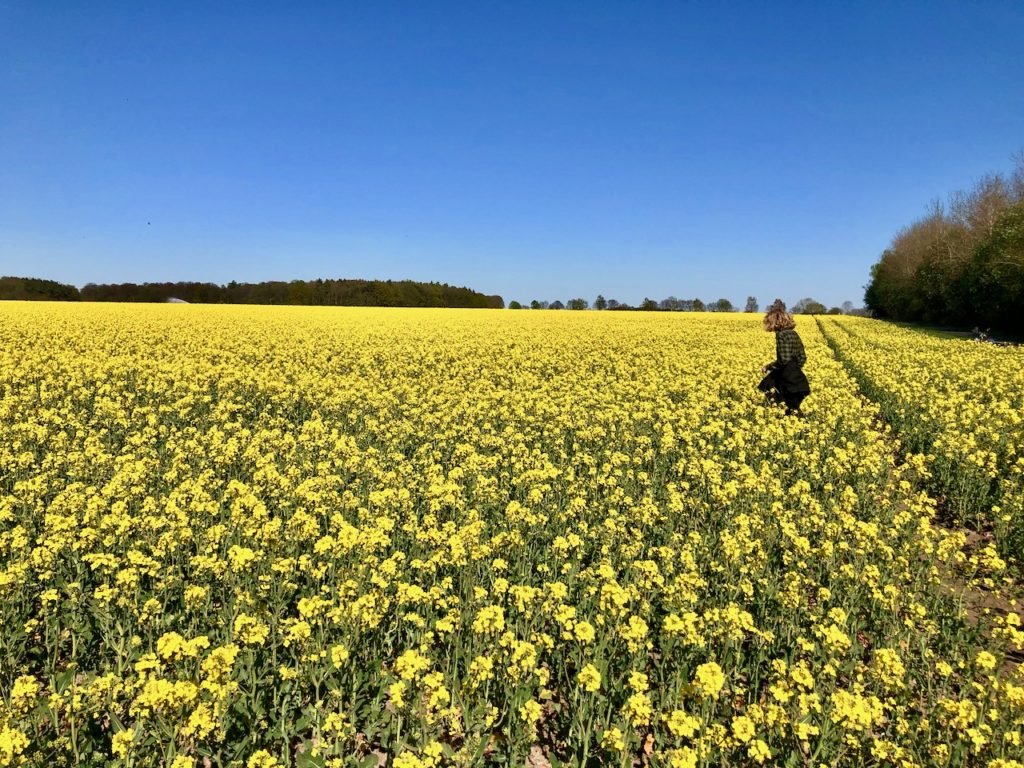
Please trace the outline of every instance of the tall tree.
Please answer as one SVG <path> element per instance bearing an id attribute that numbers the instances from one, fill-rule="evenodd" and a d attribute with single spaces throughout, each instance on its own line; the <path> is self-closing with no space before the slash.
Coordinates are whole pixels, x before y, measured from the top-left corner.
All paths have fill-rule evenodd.
<path id="1" fill-rule="evenodd" d="M 595 300 L 594 305 L 595 310 L 604 310 L 608 308 L 608 302 L 603 295 L 599 294 Z"/>
<path id="2" fill-rule="evenodd" d="M 756 297 L 752 296 L 748 296 L 746 302 L 744 311 L 748 313 L 757 313 L 759 310 L 759 305 Z"/>
<path id="3" fill-rule="evenodd" d="M 792 308 L 793 313 L 800 314 L 824 314 L 828 311 L 824 304 L 812 298 L 804 298 L 796 302 Z"/>

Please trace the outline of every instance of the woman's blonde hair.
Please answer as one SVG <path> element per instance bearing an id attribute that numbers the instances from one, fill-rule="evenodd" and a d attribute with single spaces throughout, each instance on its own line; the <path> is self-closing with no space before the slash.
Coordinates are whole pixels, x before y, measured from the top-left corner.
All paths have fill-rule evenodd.
<path id="1" fill-rule="evenodd" d="M 791 314 L 786 311 L 786 306 L 780 299 L 776 299 L 769 307 L 763 319 L 763 326 L 766 331 L 773 332 L 795 328 L 795 322 Z"/>

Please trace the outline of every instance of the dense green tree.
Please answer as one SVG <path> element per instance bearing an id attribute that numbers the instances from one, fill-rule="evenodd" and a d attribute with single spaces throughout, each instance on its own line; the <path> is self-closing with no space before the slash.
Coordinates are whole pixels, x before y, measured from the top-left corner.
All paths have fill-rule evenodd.
<path id="1" fill-rule="evenodd" d="M 38 300 L 61 301 L 78 301 L 80 297 L 79 289 L 75 286 L 44 279 L 25 277 L 3 276 L 0 280 L 0 300 Z"/>
<path id="2" fill-rule="evenodd" d="M 1024 200 L 1003 212 L 994 224 L 991 234 L 980 243 L 958 288 L 963 301 L 973 307 L 977 325 L 999 329 L 1024 337 Z"/>

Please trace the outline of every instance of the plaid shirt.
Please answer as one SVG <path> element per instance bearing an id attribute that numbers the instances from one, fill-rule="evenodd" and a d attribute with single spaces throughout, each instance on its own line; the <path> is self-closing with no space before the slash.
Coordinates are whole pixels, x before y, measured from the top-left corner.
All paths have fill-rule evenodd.
<path id="1" fill-rule="evenodd" d="M 806 355 L 802 341 L 795 330 L 791 329 L 776 332 L 776 351 L 777 357 L 775 361 L 768 366 L 772 369 L 780 368 L 790 361 L 795 359 L 801 367 L 806 363 Z"/>

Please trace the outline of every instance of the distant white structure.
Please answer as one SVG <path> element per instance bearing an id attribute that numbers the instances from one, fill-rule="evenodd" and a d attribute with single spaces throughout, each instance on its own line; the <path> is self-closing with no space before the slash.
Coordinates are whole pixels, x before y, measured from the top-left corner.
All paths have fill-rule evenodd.
<path id="1" fill-rule="evenodd" d="M 183 304 L 187 304 L 190 302 L 174 297 L 169 297 L 166 301 L 166 303 Z"/>

